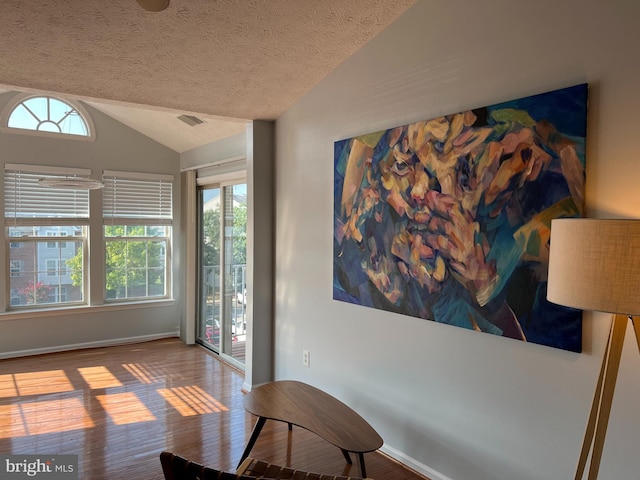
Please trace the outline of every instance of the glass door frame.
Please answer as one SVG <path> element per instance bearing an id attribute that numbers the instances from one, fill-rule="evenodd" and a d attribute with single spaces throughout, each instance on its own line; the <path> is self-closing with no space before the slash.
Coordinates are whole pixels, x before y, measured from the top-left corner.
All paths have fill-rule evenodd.
<path id="1" fill-rule="evenodd" d="M 230 294 L 225 286 L 231 284 L 231 279 L 227 278 L 227 265 L 226 258 L 229 250 L 224 232 L 228 230 L 227 219 L 225 219 L 226 201 L 225 189 L 232 188 L 237 185 L 246 185 L 246 177 L 239 177 L 231 180 L 209 183 L 197 186 L 197 245 L 198 293 L 196 313 L 197 317 L 196 326 L 196 341 L 215 352 L 228 363 L 242 370 L 246 367 L 244 362 L 233 356 L 233 350 L 234 338 L 237 338 L 237 294 Z M 204 191 L 217 189 L 220 201 L 219 208 L 219 247 L 218 272 L 213 271 L 213 289 L 211 310 L 212 316 L 211 331 L 207 339 L 206 324 L 207 307 L 206 303 L 207 295 L 204 290 L 208 282 L 204 270 Z M 241 301 L 241 314 L 246 315 L 246 289 L 244 289 Z M 216 294 L 219 298 L 218 311 L 217 315 L 219 323 L 216 336 Z M 232 331 L 235 326 L 236 332 Z"/>

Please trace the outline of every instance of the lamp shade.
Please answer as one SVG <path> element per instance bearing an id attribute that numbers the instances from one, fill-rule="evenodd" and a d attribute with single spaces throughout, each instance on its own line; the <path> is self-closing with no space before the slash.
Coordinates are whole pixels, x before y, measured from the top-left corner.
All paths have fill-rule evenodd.
<path id="1" fill-rule="evenodd" d="M 564 218 L 552 220 L 551 228 L 547 299 L 553 303 L 585 310 L 607 312 L 629 315 L 640 315 L 640 220 L 628 220 L 624 219 L 608 220 L 602 219 Z"/>

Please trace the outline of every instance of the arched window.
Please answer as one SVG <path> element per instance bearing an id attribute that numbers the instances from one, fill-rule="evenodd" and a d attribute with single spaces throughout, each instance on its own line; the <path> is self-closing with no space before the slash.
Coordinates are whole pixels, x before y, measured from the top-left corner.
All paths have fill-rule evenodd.
<path id="1" fill-rule="evenodd" d="M 90 118 L 81 106 L 72 104 L 71 102 L 47 95 L 19 95 L 4 113 L 3 118 L 7 120 L 2 124 L 8 128 L 48 135 L 69 135 L 91 139 L 95 138 Z"/>

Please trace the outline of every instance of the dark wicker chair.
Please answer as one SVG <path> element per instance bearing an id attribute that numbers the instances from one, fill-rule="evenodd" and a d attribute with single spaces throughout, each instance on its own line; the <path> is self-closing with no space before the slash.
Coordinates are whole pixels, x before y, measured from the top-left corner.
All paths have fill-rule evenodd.
<path id="1" fill-rule="evenodd" d="M 188 460 L 182 457 L 169 452 L 163 451 L 160 455 L 161 466 L 164 474 L 165 480 L 254 480 L 254 477 L 245 476 L 220 471 Z"/>
<path id="2" fill-rule="evenodd" d="M 352 477 L 325 475 L 298 470 L 271 464 L 258 460 L 248 458 L 243 462 L 235 473 L 225 472 L 201 465 L 169 452 L 164 451 L 159 455 L 165 480 L 254 480 L 258 479 L 269 480 L 360 480 L 363 479 Z"/>

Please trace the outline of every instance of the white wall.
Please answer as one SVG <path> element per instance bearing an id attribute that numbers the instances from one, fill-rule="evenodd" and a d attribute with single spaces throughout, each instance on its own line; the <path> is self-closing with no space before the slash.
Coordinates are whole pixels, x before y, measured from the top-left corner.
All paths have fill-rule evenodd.
<path id="1" fill-rule="evenodd" d="M 12 312 L 0 313 L 0 358 L 89 346 L 98 346 L 178 335 L 180 319 L 180 298 L 176 287 L 176 300 L 134 305 L 104 305 L 52 311 Z M 0 176 L 3 180 L 4 163 L 19 163 L 91 168 L 93 177 L 100 178 L 102 169 L 161 173 L 174 175 L 174 222 L 176 226 L 173 237 L 174 285 L 182 284 L 179 267 L 182 249 L 179 202 L 180 194 L 179 154 L 140 134 L 96 110 L 86 106 L 93 119 L 97 134 L 95 142 L 88 142 L 0 132 Z M 91 229 L 99 232 L 102 228 L 102 217 L 91 216 Z M 12 99 L 12 93 L 0 94 L 0 110 Z M 7 295 L 6 277 L 0 277 L 0 295 Z M 7 251 L 0 252 L 0 269 L 5 264 Z M 104 270 L 95 269 L 89 273 L 94 277 L 102 275 Z M 92 201 L 100 200 L 100 191 L 94 191 Z M 94 293 L 93 298 L 101 298 L 100 292 Z"/>
<path id="2" fill-rule="evenodd" d="M 640 3 L 622 0 L 518 1 L 419 0 L 408 12 L 325 79 L 276 121 L 276 291 L 275 370 L 277 379 L 296 378 L 323 388 L 355 408 L 379 431 L 385 441 L 384 450 L 436 479 L 471 480 L 553 480 L 573 477 L 606 338 L 609 316 L 585 314 L 583 354 L 575 354 L 340 302 L 332 301 L 333 142 L 340 139 L 585 82 L 590 83 L 589 132 L 587 158 L 587 214 L 602 217 L 640 217 L 640 173 L 637 150 L 640 127 L 640 66 L 637 49 L 640 44 Z M 640 458 L 637 454 L 640 419 L 635 413 L 640 402 L 640 357 L 633 337 L 628 334 L 599 478 L 614 480 L 638 478 Z M 302 368 L 302 349 L 310 349 L 311 367 Z"/>

